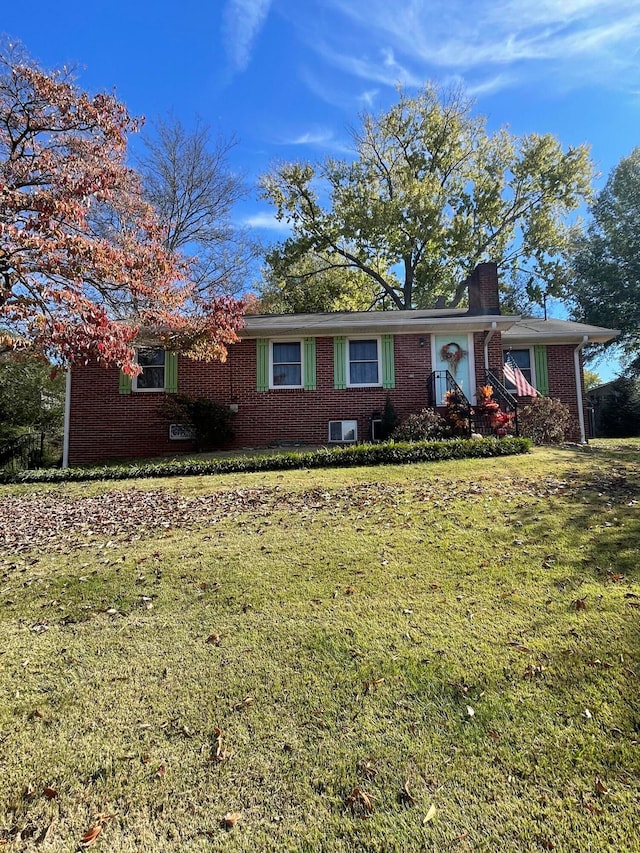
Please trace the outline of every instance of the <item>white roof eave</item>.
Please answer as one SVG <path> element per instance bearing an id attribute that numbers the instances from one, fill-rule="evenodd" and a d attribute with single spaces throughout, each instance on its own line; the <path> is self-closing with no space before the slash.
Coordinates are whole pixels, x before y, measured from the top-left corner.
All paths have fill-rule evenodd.
<path id="1" fill-rule="evenodd" d="M 309 320 L 305 317 L 293 315 L 276 315 L 272 318 L 252 316 L 245 317 L 245 326 L 239 333 L 242 338 L 249 338 L 299 335 L 320 336 L 329 336 L 351 334 L 382 334 L 386 333 L 409 334 L 431 333 L 459 331 L 467 332 L 496 330 L 505 331 L 520 319 L 518 316 L 492 315 L 475 316 L 462 313 L 456 316 L 438 317 L 418 317 L 392 316 L 394 312 L 372 312 L 366 317 L 358 316 L 352 318 L 348 316 L 334 317 L 327 315 Z"/>

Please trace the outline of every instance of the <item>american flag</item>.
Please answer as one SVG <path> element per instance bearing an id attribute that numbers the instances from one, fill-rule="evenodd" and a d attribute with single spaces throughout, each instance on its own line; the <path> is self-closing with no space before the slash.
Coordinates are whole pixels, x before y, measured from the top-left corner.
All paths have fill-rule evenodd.
<path id="1" fill-rule="evenodd" d="M 534 397 L 538 396 L 537 390 L 529 383 L 520 369 L 509 354 L 507 355 L 503 369 L 505 379 L 516 387 L 516 396 L 529 396 Z"/>

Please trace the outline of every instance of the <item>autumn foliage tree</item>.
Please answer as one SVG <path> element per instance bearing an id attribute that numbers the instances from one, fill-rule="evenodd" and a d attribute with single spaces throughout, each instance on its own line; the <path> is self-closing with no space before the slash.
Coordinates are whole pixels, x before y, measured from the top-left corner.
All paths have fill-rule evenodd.
<path id="1" fill-rule="evenodd" d="M 144 201 L 138 176 L 126 163 L 127 135 L 138 130 L 139 123 L 112 94 L 89 95 L 78 88 L 68 69 L 47 73 L 25 57 L 19 48 L 9 48 L 0 54 L 0 351 L 17 350 L 44 355 L 63 365 L 83 363 L 92 358 L 104 365 L 118 365 L 131 374 L 138 372 L 132 345 L 141 327 L 152 328 L 161 341 L 202 359 L 225 358 L 227 345 L 235 341 L 241 321 L 242 303 L 227 297 L 203 299 L 189 279 L 189 261 L 169 249 L 153 207 Z"/>

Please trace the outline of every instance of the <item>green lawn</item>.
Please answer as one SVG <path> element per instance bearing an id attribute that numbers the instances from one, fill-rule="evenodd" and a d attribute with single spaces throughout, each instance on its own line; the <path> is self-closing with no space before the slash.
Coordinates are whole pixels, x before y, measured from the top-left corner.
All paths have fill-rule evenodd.
<path id="1" fill-rule="evenodd" d="M 524 851 L 640 851 L 640 707 L 640 441 L 597 442 L 589 449 L 544 449 L 527 456 L 439 464 L 41 487 L 0 487 L 0 850 L 74 851 L 90 827 L 100 828 L 93 847 L 107 851 Z"/>

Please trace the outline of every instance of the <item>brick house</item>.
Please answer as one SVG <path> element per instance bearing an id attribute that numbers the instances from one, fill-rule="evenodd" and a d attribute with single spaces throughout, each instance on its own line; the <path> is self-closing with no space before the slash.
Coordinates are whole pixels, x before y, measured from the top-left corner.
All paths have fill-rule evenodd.
<path id="1" fill-rule="evenodd" d="M 375 416 L 381 412 L 388 393 L 401 419 L 429 405 L 440 405 L 446 388 L 441 379 L 448 369 L 470 402 L 474 402 L 476 388 L 486 383 L 488 369 L 494 380 L 501 381 L 505 354 L 509 353 L 530 383 L 542 393 L 567 403 L 574 417 L 573 440 L 586 440 L 581 350 L 586 343 L 610 341 L 617 332 L 568 321 L 534 319 L 500 314 L 496 264 L 484 263 L 469 278 L 469 308 L 447 309 L 246 316 L 240 342 L 231 347 L 226 363 L 204 363 L 150 346 L 138 350 L 143 373 L 132 381 L 115 369 L 105 369 L 96 365 L 73 368 L 67 376 L 64 465 L 75 465 L 124 458 L 171 455 L 193 449 L 193 442 L 179 425 L 170 425 L 159 409 L 167 394 L 176 393 L 210 398 L 229 407 L 234 414 L 235 447 L 258 447 L 279 444 L 323 445 L 350 440 L 369 441 Z"/>

